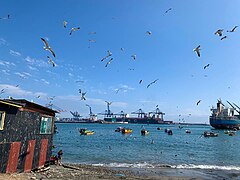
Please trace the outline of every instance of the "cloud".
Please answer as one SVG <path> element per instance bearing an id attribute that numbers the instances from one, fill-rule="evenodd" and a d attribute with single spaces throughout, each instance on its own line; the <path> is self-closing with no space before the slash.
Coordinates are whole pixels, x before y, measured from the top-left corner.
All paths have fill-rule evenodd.
<path id="1" fill-rule="evenodd" d="M 21 53 L 20 53 L 16 51 L 10 50 L 10 52 L 9 53 L 14 56 L 21 56 Z"/>
<path id="2" fill-rule="evenodd" d="M 119 85 L 116 87 L 112 87 L 112 86 L 108 88 L 111 90 L 118 92 L 120 91 L 125 93 L 129 91 L 130 90 L 134 90 L 136 89 L 127 85 L 119 84 L 121 85 Z"/>
<path id="3" fill-rule="evenodd" d="M 5 39 L 1 38 L 0 39 L 0 45 L 6 45 L 7 43 L 7 41 Z"/>
<path id="4" fill-rule="evenodd" d="M 4 70 L 0 70 L 6 75 L 10 75 L 10 70 L 2 69 Z"/>
<path id="5" fill-rule="evenodd" d="M 41 81 L 48 85 L 51 84 L 49 82 L 44 79 L 41 79 Z"/>
<path id="6" fill-rule="evenodd" d="M 25 61 L 29 64 L 33 66 L 42 67 L 48 67 L 49 65 L 47 62 L 41 59 L 38 59 L 32 58 L 28 56 L 25 58 Z"/>
<path id="7" fill-rule="evenodd" d="M 38 69 L 32 66 L 28 65 L 28 68 L 31 70 L 36 71 L 40 71 Z"/>
<path id="8" fill-rule="evenodd" d="M 23 73 L 18 72 L 14 73 L 19 76 L 24 79 L 25 79 L 32 76 L 32 75 L 26 72 L 21 72 Z"/>
<path id="9" fill-rule="evenodd" d="M 35 93 L 31 91 L 25 90 L 18 86 L 19 87 L 17 87 L 13 85 L 7 84 L 0 84 L 0 89 L 5 89 L 5 94 L 7 94 L 13 97 L 14 99 L 14 96 L 22 96 L 20 97 L 25 96 L 35 96 L 35 97 L 39 95 L 42 97 L 47 97 L 47 93 L 39 92 L 35 92 Z M 28 97 L 24 97 L 26 98 Z"/>
<path id="10" fill-rule="evenodd" d="M 16 64 L 12 62 L 0 60 L 0 65 L 7 67 L 14 66 L 16 66 Z"/>

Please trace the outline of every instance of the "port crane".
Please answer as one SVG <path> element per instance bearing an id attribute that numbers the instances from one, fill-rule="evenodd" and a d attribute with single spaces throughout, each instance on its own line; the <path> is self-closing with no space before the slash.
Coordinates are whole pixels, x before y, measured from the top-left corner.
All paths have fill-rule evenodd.
<path id="1" fill-rule="evenodd" d="M 146 116 L 146 114 L 140 107 L 140 109 L 134 112 L 131 112 L 131 114 L 137 114 L 138 116 L 138 118 L 142 118 Z"/>
<path id="2" fill-rule="evenodd" d="M 148 113 L 149 115 L 149 117 L 153 117 L 157 116 L 158 119 L 160 117 L 161 120 L 163 120 L 163 115 L 165 115 L 165 113 L 161 112 L 159 108 L 155 108 L 157 109 L 153 111 Z"/>
<path id="3" fill-rule="evenodd" d="M 72 113 L 73 118 L 78 118 L 83 117 L 76 111 L 74 112 L 70 111 L 71 115 Z"/>
<path id="4" fill-rule="evenodd" d="M 89 107 L 89 115 L 91 120 L 95 120 L 93 119 L 97 116 L 94 114 L 93 113 L 90 105 L 86 104 L 87 107 Z"/>
<path id="5" fill-rule="evenodd" d="M 113 114 L 110 109 L 110 104 L 111 106 L 112 102 L 105 101 L 107 105 L 107 111 L 106 109 L 104 113 L 99 113 L 97 114 L 104 115 L 106 117 L 112 117 L 113 115 Z"/>

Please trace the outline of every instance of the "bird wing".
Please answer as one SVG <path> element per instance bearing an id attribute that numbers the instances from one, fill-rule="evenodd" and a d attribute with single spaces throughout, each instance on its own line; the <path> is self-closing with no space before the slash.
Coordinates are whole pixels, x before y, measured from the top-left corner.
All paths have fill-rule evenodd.
<path id="1" fill-rule="evenodd" d="M 200 57 L 200 51 L 198 49 L 196 50 L 198 57 Z"/>
<path id="2" fill-rule="evenodd" d="M 49 47 L 48 42 L 43 38 L 40 39 L 44 42 L 45 46 L 45 47 Z"/>
<path id="3" fill-rule="evenodd" d="M 55 55 L 54 51 L 50 48 L 48 48 L 50 52 L 51 52 L 54 57 L 55 57 Z"/>

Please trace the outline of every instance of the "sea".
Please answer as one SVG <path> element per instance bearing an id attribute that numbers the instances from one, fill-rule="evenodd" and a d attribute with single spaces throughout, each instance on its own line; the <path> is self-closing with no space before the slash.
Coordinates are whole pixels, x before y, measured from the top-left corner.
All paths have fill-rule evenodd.
<path id="1" fill-rule="evenodd" d="M 85 164 L 97 166 L 131 168 L 158 168 L 165 167 L 187 169 L 201 169 L 228 170 L 240 171 L 240 130 L 234 137 L 224 133 L 224 130 L 217 130 L 207 125 L 181 125 L 181 130 L 177 124 L 173 125 L 167 125 L 151 124 L 147 125 L 137 124 L 108 124 L 86 123 L 57 123 L 57 132 L 53 138 L 53 144 L 57 147 L 53 149 L 53 154 L 56 154 L 61 148 L 63 151 L 63 156 L 62 161 L 66 163 Z M 119 126 L 127 128 L 131 128 L 134 132 L 125 135 L 114 130 Z M 95 132 L 95 134 L 86 136 L 80 134 L 78 130 L 80 128 L 86 128 Z M 204 131 L 211 131 L 219 134 L 218 137 L 204 137 L 203 135 Z M 150 131 L 150 135 L 142 136 L 140 132 L 143 128 Z M 166 128 L 173 130 L 173 135 L 168 135 L 165 131 Z M 186 134 L 186 130 L 191 130 L 190 134 Z M 156 130 L 159 126 L 160 130 Z"/>

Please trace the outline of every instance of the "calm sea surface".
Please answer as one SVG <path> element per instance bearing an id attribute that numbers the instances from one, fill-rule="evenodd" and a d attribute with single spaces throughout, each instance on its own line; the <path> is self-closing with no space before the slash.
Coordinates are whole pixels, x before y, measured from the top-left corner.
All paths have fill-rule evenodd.
<path id="1" fill-rule="evenodd" d="M 54 135 L 54 144 L 57 148 L 53 150 L 54 155 L 59 149 L 63 149 L 63 162 L 87 164 L 99 165 L 99 166 L 122 167 L 161 167 L 166 164 L 177 168 L 192 168 L 213 169 L 236 170 L 240 170 L 240 131 L 234 136 L 229 136 L 222 130 L 215 130 L 208 126 L 188 125 L 179 130 L 178 125 L 144 125 L 145 128 L 150 131 L 150 134 L 146 136 L 141 136 L 140 132 L 143 126 L 139 124 L 128 124 L 124 125 L 116 124 L 91 124 L 71 123 L 61 124 L 57 123 L 58 133 Z M 124 135 L 114 131 L 119 126 L 133 128 L 133 133 L 129 135 Z M 96 132 L 94 135 L 85 136 L 81 136 L 78 131 L 77 128 L 87 128 Z M 205 131 L 212 131 L 219 133 L 218 137 L 206 138 L 200 135 Z M 164 131 L 165 128 L 169 128 L 173 130 L 173 135 L 167 135 Z M 185 131 L 187 129 L 191 130 L 192 134 L 186 134 Z M 161 130 L 157 130 L 157 126 L 161 128 Z"/>

